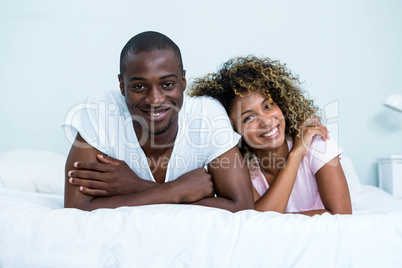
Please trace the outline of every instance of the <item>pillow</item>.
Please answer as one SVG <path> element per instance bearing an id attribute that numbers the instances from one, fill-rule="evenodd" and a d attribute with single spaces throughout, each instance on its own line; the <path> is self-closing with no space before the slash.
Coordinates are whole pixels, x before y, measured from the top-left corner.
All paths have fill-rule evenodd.
<path id="1" fill-rule="evenodd" d="M 65 156 L 49 151 L 40 151 L 17 150 L 0 153 L 0 187 L 4 187 L 9 188 L 26 191 L 30 191 L 63 195 L 64 193 L 64 169 L 66 158 Z"/>
<path id="2" fill-rule="evenodd" d="M 341 158 L 340 162 L 342 166 L 348 185 L 350 193 L 351 196 L 355 196 L 357 194 L 362 191 L 362 188 L 358 177 L 354 167 L 352 161 L 347 155 L 343 154 L 339 157 Z"/>

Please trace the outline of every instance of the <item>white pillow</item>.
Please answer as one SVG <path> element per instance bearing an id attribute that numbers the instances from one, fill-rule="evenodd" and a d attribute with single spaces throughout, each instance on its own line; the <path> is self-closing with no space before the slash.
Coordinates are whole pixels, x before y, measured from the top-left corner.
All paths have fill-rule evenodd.
<path id="1" fill-rule="evenodd" d="M 352 197 L 362 191 L 362 188 L 358 177 L 354 167 L 352 161 L 347 155 L 343 154 L 340 156 L 341 160 L 340 161 L 347 180 L 348 185 L 350 193 Z"/>
<path id="2" fill-rule="evenodd" d="M 40 151 L 16 150 L 7 152 L 0 153 L 0 187 L 12 188 L 19 190 L 40 192 L 64 195 L 64 169 L 66 158 L 65 156 L 49 151 Z"/>

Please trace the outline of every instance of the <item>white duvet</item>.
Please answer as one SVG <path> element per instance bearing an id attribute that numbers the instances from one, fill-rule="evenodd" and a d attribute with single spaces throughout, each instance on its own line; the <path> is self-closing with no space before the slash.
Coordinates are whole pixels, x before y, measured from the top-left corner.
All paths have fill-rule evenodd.
<path id="1" fill-rule="evenodd" d="M 0 189 L 0 267 L 259 267 L 402 267 L 402 201 L 394 199 L 377 188 L 364 186 L 362 191 L 355 199 L 355 215 L 345 216 L 325 214 L 321 216 L 285 215 L 273 212 L 242 211 L 234 214 L 223 210 L 198 206 L 176 205 L 155 205 L 136 207 L 124 207 L 116 209 L 101 209 L 91 212 L 62 208 L 63 201 L 61 195 L 51 195 L 18 191 L 4 188 Z"/>
<path id="2" fill-rule="evenodd" d="M 124 207 L 116 209 L 101 209 L 91 212 L 63 208 L 63 199 L 61 190 L 64 178 L 59 178 L 57 185 L 47 186 L 53 182 L 44 183 L 44 174 L 38 162 L 35 167 L 39 168 L 37 174 L 31 173 L 30 177 L 37 178 L 42 175 L 40 184 L 32 181 L 32 189 L 16 190 L 16 179 L 19 183 L 26 174 L 19 174 L 18 166 L 13 166 L 8 155 L 8 162 L 2 166 L 0 154 L 0 268 L 32 267 L 215 267 L 402 267 L 402 201 L 394 198 L 376 187 L 358 185 L 358 191 L 350 184 L 353 194 L 354 215 L 324 215 L 311 217 L 270 212 L 243 211 L 234 214 L 224 210 L 191 205 L 155 205 L 136 207 Z M 46 194 L 32 191 L 39 188 L 43 191 L 56 191 L 57 194 Z M 344 164 L 345 173 L 351 174 L 347 163 Z M 5 178 L 10 178 L 11 174 L 15 176 L 11 185 Z M 54 158 L 47 155 L 46 166 Z M 7 174 L 6 167 L 15 171 Z"/>

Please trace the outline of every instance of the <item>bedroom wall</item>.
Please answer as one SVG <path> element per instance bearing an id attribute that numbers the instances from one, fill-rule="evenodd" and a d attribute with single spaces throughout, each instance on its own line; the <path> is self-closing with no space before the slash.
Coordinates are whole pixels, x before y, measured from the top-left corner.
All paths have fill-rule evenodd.
<path id="1" fill-rule="evenodd" d="M 362 183 L 374 185 L 378 184 L 376 158 L 402 153 L 402 114 L 386 109 L 382 104 L 387 95 L 402 92 L 400 81 L 402 50 L 402 1 L 310 1 L 222 1 L 206 0 L 194 4 L 187 1 L 113 1 L 58 1 L 45 0 L 39 1 L 0 1 L 0 113 L 0 151 L 19 149 L 46 150 L 67 154 L 70 147 L 60 127 L 68 110 L 81 101 L 92 91 L 117 88 L 118 61 L 120 50 L 129 38 L 143 30 L 156 30 L 164 33 L 173 39 L 182 50 L 185 68 L 189 79 L 214 71 L 219 64 L 232 56 L 252 54 L 274 58 L 286 63 L 305 82 L 304 87 L 326 113 L 327 122 L 333 136 L 353 160 Z"/>

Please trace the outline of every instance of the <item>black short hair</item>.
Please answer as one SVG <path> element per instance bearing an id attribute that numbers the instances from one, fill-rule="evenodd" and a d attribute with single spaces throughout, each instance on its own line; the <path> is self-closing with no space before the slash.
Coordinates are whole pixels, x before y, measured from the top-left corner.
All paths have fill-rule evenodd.
<path id="1" fill-rule="evenodd" d="M 179 47 L 168 37 L 158 32 L 151 31 L 147 31 L 136 35 L 130 39 L 127 43 L 123 48 L 121 52 L 120 59 L 120 72 L 121 76 L 125 72 L 129 55 L 133 54 L 137 54 L 143 52 L 150 52 L 158 50 L 171 50 L 175 55 L 178 61 L 180 69 L 183 73 L 183 66 L 181 54 Z"/>

